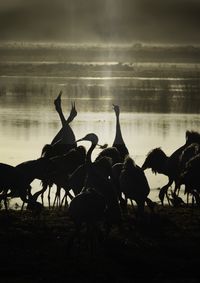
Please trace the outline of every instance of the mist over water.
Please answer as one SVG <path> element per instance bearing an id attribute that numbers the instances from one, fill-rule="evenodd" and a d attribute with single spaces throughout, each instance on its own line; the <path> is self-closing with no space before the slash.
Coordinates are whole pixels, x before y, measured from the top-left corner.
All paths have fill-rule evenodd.
<path id="1" fill-rule="evenodd" d="M 55 41 L 74 42 L 78 43 L 83 42 L 116 42 L 121 43 L 132 42 L 177 43 L 199 43 L 199 28 L 200 20 L 199 18 L 200 4 L 198 0 L 168 0 L 167 2 L 156 0 L 100 0 L 54 0 L 50 1 L 46 0 L 9 0 L 0 2 L 0 23 L 1 29 L 0 40 L 41 41 Z"/>

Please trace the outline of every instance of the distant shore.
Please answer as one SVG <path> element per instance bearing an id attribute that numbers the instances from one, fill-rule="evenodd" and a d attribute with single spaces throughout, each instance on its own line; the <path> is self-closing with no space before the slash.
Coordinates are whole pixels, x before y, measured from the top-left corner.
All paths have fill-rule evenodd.
<path id="1" fill-rule="evenodd" d="M 95 43 L 87 44 L 71 44 L 44 42 L 45 43 L 29 42 L 0 42 L 0 61 L 11 61 L 14 57 L 15 60 L 24 61 L 26 57 L 29 60 L 37 60 L 42 61 L 55 60 L 59 60 L 63 62 L 68 61 L 103 61 L 107 62 L 111 61 L 124 62 L 133 62 L 137 63 L 142 62 L 160 62 L 183 63 L 192 63 L 197 64 L 200 60 L 200 45 L 186 45 L 164 44 L 160 45 L 135 43 L 131 44 L 93 44 Z"/>

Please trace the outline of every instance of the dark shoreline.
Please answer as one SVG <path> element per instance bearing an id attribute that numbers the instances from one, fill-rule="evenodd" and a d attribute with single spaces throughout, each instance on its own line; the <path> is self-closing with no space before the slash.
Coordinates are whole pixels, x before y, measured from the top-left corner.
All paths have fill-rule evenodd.
<path id="1" fill-rule="evenodd" d="M 62 211 L 53 211 L 45 210 L 40 220 L 33 218 L 30 212 L 26 211 L 23 212 L 11 210 L 8 217 L 2 209 L 0 212 L 0 239 L 1 261 L 0 266 L 1 282 L 89 282 L 141 282 L 145 280 L 152 282 L 197 282 L 199 277 L 200 227 L 200 210 L 197 208 L 192 209 L 187 207 L 183 208 L 165 207 L 158 206 L 155 214 L 153 215 L 147 210 L 143 221 L 137 222 L 133 213 L 123 217 L 123 229 L 120 233 L 116 227 L 112 230 L 108 239 L 98 244 L 97 249 L 94 255 L 89 254 L 83 239 L 80 251 L 74 246 L 70 252 L 67 247 L 68 241 L 74 230 L 73 224 L 68 217 L 66 212 Z M 85 235 L 83 232 L 82 236 L 84 240 Z"/>

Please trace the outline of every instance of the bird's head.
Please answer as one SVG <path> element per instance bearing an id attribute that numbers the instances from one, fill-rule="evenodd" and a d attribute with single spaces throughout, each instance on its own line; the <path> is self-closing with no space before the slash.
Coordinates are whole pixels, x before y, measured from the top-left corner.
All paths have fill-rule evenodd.
<path id="1" fill-rule="evenodd" d="M 61 102 L 62 90 L 61 90 L 58 95 L 56 99 L 54 100 L 54 104 L 57 110 L 58 108 L 59 107 L 60 107 Z"/>
<path id="2" fill-rule="evenodd" d="M 152 170 L 155 174 L 160 172 L 160 169 L 166 160 L 167 156 L 166 155 L 161 148 L 155 148 L 148 153 L 146 158 L 141 168 L 143 169 L 141 170 L 147 170 L 145 169 L 151 168 Z"/>
<path id="3" fill-rule="evenodd" d="M 93 144 L 97 145 L 102 149 L 106 148 L 108 146 L 107 144 L 101 145 L 98 144 L 98 137 L 97 135 L 93 133 L 90 133 L 88 134 L 84 137 L 76 141 L 76 142 L 85 141 L 89 141 Z"/>
<path id="4" fill-rule="evenodd" d="M 84 137 L 76 141 L 76 142 L 85 141 L 89 141 L 94 144 L 98 144 L 98 139 L 97 135 L 93 133 L 90 133 L 88 134 Z"/>
<path id="5" fill-rule="evenodd" d="M 113 108 L 117 116 L 118 115 L 120 114 L 120 109 L 118 105 L 113 104 Z"/>

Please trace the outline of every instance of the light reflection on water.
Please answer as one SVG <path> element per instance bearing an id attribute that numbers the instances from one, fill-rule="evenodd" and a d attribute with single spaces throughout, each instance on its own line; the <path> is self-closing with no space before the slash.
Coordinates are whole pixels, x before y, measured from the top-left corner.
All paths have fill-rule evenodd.
<path id="1" fill-rule="evenodd" d="M 147 153 L 152 149 L 156 147 L 161 147 L 168 156 L 185 142 L 185 130 L 195 130 L 199 131 L 200 126 L 199 107 L 199 98 L 196 93 L 166 93 L 169 88 L 165 89 L 161 83 L 162 92 L 148 92 L 148 84 L 145 92 L 143 84 L 143 91 L 138 93 L 130 91 L 131 86 L 119 86 L 116 92 L 114 86 L 110 88 L 105 85 L 93 85 L 72 84 L 67 83 L 62 86 L 63 94 L 63 109 L 65 114 L 69 113 L 71 105 L 71 101 L 75 101 L 78 113 L 78 115 L 71 125 L 77 138 L 83 137 L 86 133 L 93 132 L 99 136 L 99 143 L 112 145 L 115 134 L 115 117 L 112 108 L 112 103 L 119 104 L 121 109 L 120 121 L 124 139 L 129 149 L 131 155 L 139 166 L 142 164 Z M 14 84 L 10 83 L 6 85 L 0 96 L 0 130 L 1 134 L 0 143 L 1 162 L 15 165 L 24 161 L 39 158 L 43 145 L 50 142 L 61 126 L 54 108 L 53 101 L 61 88 L 60 83 L 34 84 L 31 85 L 21 81 Z M 167 178 L 161 175 L 154 176 L 150 171 L 146 171 L 146 175 L 152 189 L 151 196 L 157 201 L 157 188 L 165 184 Z M 37 180 L 32 184 L 35 189 L 40 185 Z M 95 149 L 93 159 L 98 154 L 99 149 Z M 83 143 L 88 148 L 89 144 Z M 173 81 L 173 87 L 176 88 L 176 86 Z"/>

